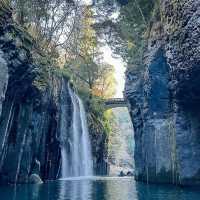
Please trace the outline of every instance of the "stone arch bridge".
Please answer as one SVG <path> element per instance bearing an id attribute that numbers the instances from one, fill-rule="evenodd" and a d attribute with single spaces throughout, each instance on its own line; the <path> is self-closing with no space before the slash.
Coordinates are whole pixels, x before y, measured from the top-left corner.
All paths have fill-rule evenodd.
<path id="1" fill-rule="evenodd" d="M 115 108 L 120 107 L 127 107 L 127 103 L 124 98 L 113 98 L 105 100 L 105 104 L 107 109 Z"/>

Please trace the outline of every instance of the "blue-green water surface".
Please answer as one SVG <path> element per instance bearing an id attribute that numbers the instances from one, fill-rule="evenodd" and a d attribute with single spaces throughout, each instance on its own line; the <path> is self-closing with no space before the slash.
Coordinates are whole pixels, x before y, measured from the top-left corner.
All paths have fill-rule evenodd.
<path id="1" fill-rule="evenodd" d="M 0 200 L 200 200 L 200 190 L 195 190 L 187 188 L 183 188 L 165 185 L 148 185 L 141 183 L 135 182 L 133 178 L 82 178 L 53 181 L 44 184 L 36 185 L 19 185 L 15 187 L 13 186 L 0 186 Z"/>

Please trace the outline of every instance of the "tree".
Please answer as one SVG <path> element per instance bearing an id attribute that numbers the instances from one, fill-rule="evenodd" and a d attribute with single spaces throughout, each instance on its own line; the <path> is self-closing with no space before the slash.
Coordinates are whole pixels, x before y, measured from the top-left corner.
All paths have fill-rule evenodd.
<path id="1" fill-rule="evenodd" d="M 93 95 L 98 96 L 99 96 L 105 99 L 110 98 L 114 96 L 116 92 L 116 80 L 114 76 L 114 71 L 115 73 L 114 67 L 111 65 L 104 63 L 103 66 L 103 70 L 104 70 L 101 75 L 98 79 L 98 81 L 97 79 L 93 88 Z"/>
<path id="2" fill-rule="evenodd" d="M 74 82 L 75 82 L 82 87 L 88 88 L 91 94 L 97 94 L 105 97 L 114 94 L 114 84 L 115 84 L 112 67 L 102 61 L 102 53 L 98 50 L 100 49 L 98 37 L 93 27 L 95 20 L 95 12 L 91 6 L 87 6 L 80 3 L 80 0 L 12 0 L 13 7 L 15 8 L 15 14 L 14 14 L 16 21 L 28 31 L 33 37 L 40 50 L 50 57 L 55 59 L 60 66 L 64 65 L 67 70 L 71 72 Z M 109 92 L 104 91 L 109 88 L 111 88 Z M 108 75 L 112 77 L 110 80 Z"/>
<path id="3" fill-rule="evenodd" d="M 15 11 L 14 15 L 17 22 L 22 26 L 27 29 L 30 34 L 34 37 L 36 43 L 39 45 L 40 49 L 47 53 L 51 53 L 58 49 L 57 48 L 65 47 L 70 46 L 69 42 L 71 41 L 70 38 L 74 29 L 79 11 L 81 6 L 78 0 L 75 1 L 71 0 L 11 0 Z"/>
<path id="4" fill-rule="evenodd" d="M 114 78 L 114 70 L 113 66 L 107 64 L 102 61 L 102 54 L 99 50 L 99 44 L 97 36 L 93 26 L 95 22 L 93 18 L 94 14 L 90 7 L 86 6 L 83 13 L 82 18 L 78 41 L 77 46 L 74 52 L 74 58 L 69 61 L 66 66 L 71 70 L 74 75 L 74 81 L 83 87 L 89 88 L 91 94 L 102 97 L 102 98 L 111 97 L 115 92 L 115 86 L 116 82 Z"/>
<path id="5" fill-rule="evenodd" d="M 146 44 L 146 34 L 149 28 L 150 21 L 151 19 L 152 13 L 157 2 L 152 0 L 125 0 L 127 1 L 115 0 L 104 1 L 102 0 L 95 0 L 96 9 L 101 11 L 101 15 L 94 26 L 99 35 L 104 38 L 111 47 L 116 55 L 120 55 L 126 62 L 132 65 L 140 65 L 143 57 L 143 51 Z M 118 15 L 114 18 L 108 17 L 108 13 L 112 17 L 114 13 Z"/>

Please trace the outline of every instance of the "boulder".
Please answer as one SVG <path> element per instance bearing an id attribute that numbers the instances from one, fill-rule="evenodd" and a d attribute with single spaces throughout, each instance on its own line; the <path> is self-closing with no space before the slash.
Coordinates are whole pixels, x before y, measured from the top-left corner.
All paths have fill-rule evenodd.
<path id="1" fill-rule="evenodd" d="M 33 184 L 42 184 L 43 182 L 39 175 L 35 174 L 32 174 L 29 178 L 28 183 Z"/>

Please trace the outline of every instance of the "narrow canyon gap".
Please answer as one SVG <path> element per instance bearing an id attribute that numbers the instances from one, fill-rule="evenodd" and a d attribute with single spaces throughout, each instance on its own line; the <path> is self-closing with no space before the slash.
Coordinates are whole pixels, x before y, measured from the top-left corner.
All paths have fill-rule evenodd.
<path id="1" fill-rule="evenodd" d="M 127 1 L 115 0 L 98 0 L 85 2 L 77 0 L 52 0 L 46 1 L 24 0 L 0 0 L 0 195 L 3 199 L 24 200 L 29 199 L 48 200 L 122 200 L 144 200 L 148 199 L 165 200 L 189 199 L 198 200 L 200 196 L 200 124 L 200 47 L 200 0 L 162 0 L 158 1 L 148 0 Z"/>

